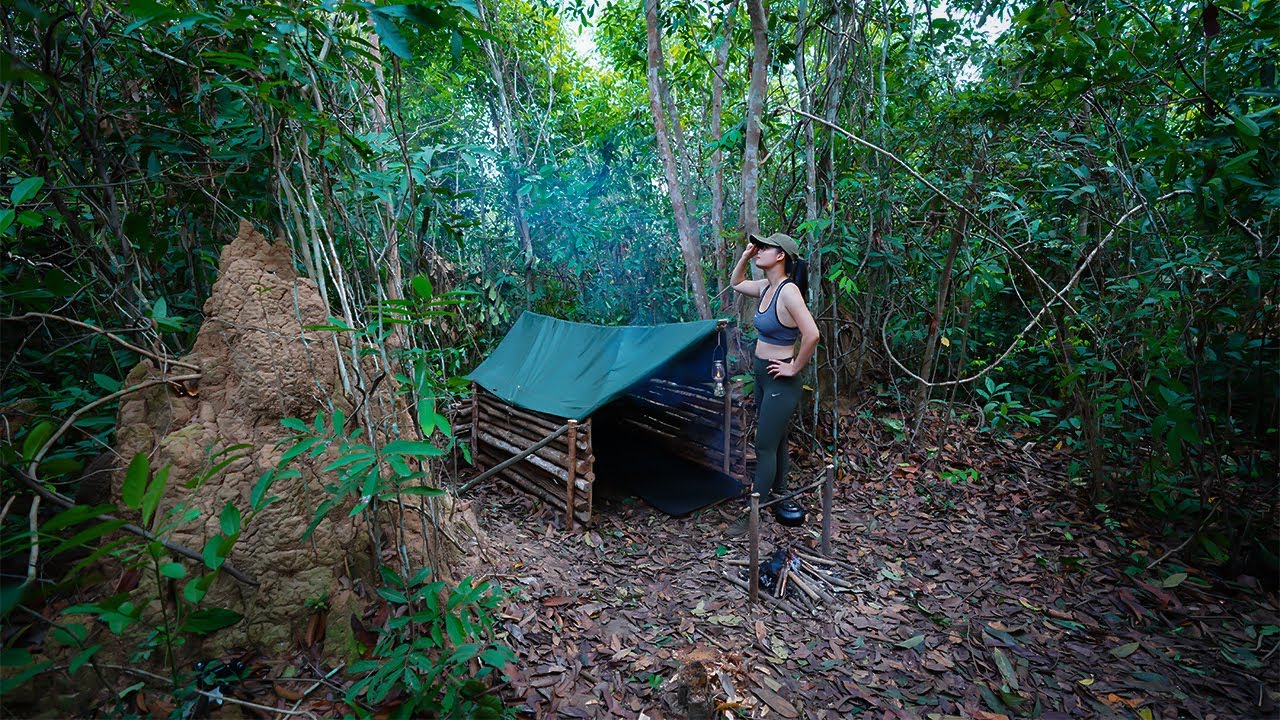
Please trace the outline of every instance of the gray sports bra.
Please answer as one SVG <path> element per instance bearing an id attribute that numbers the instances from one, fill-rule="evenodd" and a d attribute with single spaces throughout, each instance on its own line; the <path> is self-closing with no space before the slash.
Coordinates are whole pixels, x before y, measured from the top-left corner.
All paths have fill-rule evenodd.
<path id="1" fill-rule="evenodd" d="M 799 327 L 784 326 L 778 316 L 777 309 L 778 300 L 783 288 L 791 279 L 786 279 L 778 287 L 767 308 L 762 311 L 758 304 L 754 317 L 754 326 L 758 333 L 760 340 L 772 345 L 787 346 L 793 345 L 799 337 Z"/>

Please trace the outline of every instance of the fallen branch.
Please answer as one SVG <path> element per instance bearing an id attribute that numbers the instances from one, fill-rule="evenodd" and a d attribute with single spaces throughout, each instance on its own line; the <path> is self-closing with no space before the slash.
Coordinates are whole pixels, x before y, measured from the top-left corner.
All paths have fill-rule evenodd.
<path id="1" fill-rule="evenodd" d="M 243 700 L 223 694 L 215 694 L 196 687 L 188 687 L 193 691 L 219 703 L 227 702 L 271 713 L 278 713 L 293 716 L 304 716 L 314 720 L 318 720 L 317 716 L 309 711 L 298 710 L 296 704 L 293 710 L 289 710 L 255 703 Z M 118 670 L 141 677 L 149 678 L 171 685 L 173 679 L 133 667 L 102 663 L 101 667 Z M 318 681 L 312 690 L 320 684 Z"/>
<path id="2" fill-rule="evenodd" d="M 304 700 L 313 692 L 327 681 L 334 675 L 345 667 L 345 663 L 341 663 L 330 671 L 304 691 L 302 695 L 293 706 L 293 710 L 296 712 Z"/>
<path id="3" fill-rule="evenodd" d="M 38 477 L 37 468 L 44 456 L 53 445 L 71 426 L 81 415 L 90 410 L 115 400 L 123 396 L 152 386 L 200 379 L 202 374 L 190 374 L 178 376 L 165 377 L 149 380 L 120 390 L 91 402 L 73 412 L 54 433 L 49 436 L 33 456 L 28 466 L 27 473 L 34 478 Z"/>
<path id="4" fill-rule="evenodd" d="M 793 579 L 793 584 L 812 601 L 816 603 L 819 601 L 819 596 L 799 575 L 799 573 L 792 573 Z"/>
<path id="5" fill-rule="evenodd" d="M 773 604 L 783 610 L 791 610 L 786 602 L 766 593 L 762 593 L 759 597 Z M 727 573 L 722 573 L 722 576 L 728 581 L 749 593 L 749 587 L 747 583 Z"/>
<path id="6" fill-rule="evenodd" d="M 64 509 L 70 509 L 78 505 L 73 500 L 46 488 L 35 478 L 8 464 L 0 464 L 7 471 L 40 497 Z M 127 523 L 118 528 L 152 542 L 157 542 L 173 553 L 203 564 L 203 555 L 180 544 L 161 538 L 134 524 Z M 238 570 L 229 561 L 220 566 L 222 570 L 235 579 L 251 586 L 258 587 L 259 583 L 256 579 Z M 115 522 L 120 520 L 112 515 L 102 514 L 89 519 L 105 522 Z"/>
<path id="7" fill-rule="evenodd" d="M 61 321 L 103 335 L 120 345 L 138 354 L 155 360 L 163 366 L 170 365 L 200 371 L 198 366 L 154 353 L 129 342 L 111 332 L 87 323 L 77 320 L 56 315 L 34 312 L 29 312 L 18 316 L 0 316 L 0 321 L 21 321 L 35 318 Z"/>
<path id="8" fill-rule="evenodd" d="M 39 495 L 32 500 L 29 512 L 29 527 L 31 535 L 31 543 L 26 577 L 19 587 L 24 590 L 34 582 L 36 575 L 39 550 L 38 521 Z"/>

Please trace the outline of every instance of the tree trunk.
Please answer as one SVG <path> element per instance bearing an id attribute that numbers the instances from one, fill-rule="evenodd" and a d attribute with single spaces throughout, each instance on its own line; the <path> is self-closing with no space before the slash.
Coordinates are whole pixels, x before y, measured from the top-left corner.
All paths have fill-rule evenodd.
<path id="1" fill-rule="evenodd" d="M 932 317 L 924 345 L 922 364 L 919 374 L 923 381 L 918 384 L 915 401 L 914 424 L 913 435 L 919 431 L 926 413 L 931 393 L 931 389 L 929 384 L 932 380 L 938 354 L 937 348 L 946 310 L 947 298 L 949 294 L 955 260 L 966 233 L 969 215 L 961 213 L 958 226 L 953 226 L 951 230 L 950 244 L 944 264 L 940 274 L 937 294 Z"/>
<path id="2" fill-rule="evenodd" d="M 746 114 L 745 148 L 743 157 L 741 190 L 742 194 L 742 223 L 746 235 L 759 232 L 758 204 L 759 166 L 759 148 L 764 99 L 766 89 L 769 54 L 767 39 L 767 16 L 762 0 L 747 0 L 753 43 L 753 54 Z"/>
<path id="3" fill-rule="evenodd" d="M 387 270 L 387 280 L 385 284 L 381 282 L 376 273 L 371 280 L 381 287 L 386 300 L 396 301 L 403 299 L 404 280 L 400 252 L 399 228 L 394 207 L 389 198 L 380 202 L 383 210 L 381 221 L 385 243 L 382 253 L 383 261 Z M 366 35 L 377 61 L 374 65 L 375 85 L 370 88 L 369 120 L 372 131 L 379 134 L 388 132 L 387 96 L 380 41 L 371 24 Z M 398 351 L 406 350 L 412 345 L 406 325 L 395 324 L 390 327 L 389 346 Z M 380 156 L 376 164 L 377 170 L 385 172 L 387 168 L 386 159 Z M 405 371 L 398 361 L 394 368 L 401 373 Z M 406 185 L 412 188 L 412 179 Z"/>
<path id="4" fill-rule="evenodd" d="M 662 105 L 665 111 L 668 124 L 674 139 L 674 151 L 677 161 L 678 174 L 680 179 L 682 196 L 686 199 L 686 204 L 696 206 L 696 189 L 693 182 L 694 173 L 693 162 L 688 149 L 679 110 L 672 96 L 665 74 L 665 61 L 660 53 L 658 78 Z"/>
<path id="5" fill-rule="evenodd" d="M 806 229 L 804 236 L 809 272 L 810 304 L 824 336 L 835 340 L 838 336 L 835 308 L 833 303 L 828 314 L 822 283 L 821 241 L 814 227 L 818 214 L 815 128 L 807 117 L 801 120 L 804 131 L 804 193 Z M 797 10 L 796 52 L 794 66 L 801 111 L 812 115 L 813 97 L 808 81 L 806 65 L 807 15 L 807 0 L 800 0 Z M 829 375 L 819 372 L 820 366 L 815 362 L 815 380 L 820 392 L 814 394 L 815 414 L 819 396 L 835 397 L 834 374 L 837 370 L 835 363 L 828 362 Z M 829 320 L 826 326 L 821 325 L 825 319 Z"/>
<path id="6" fill-rule="evenodd" d="M 717 301 L 721 309 L 729 305 L 726 297 L 728 276 L 728 250 L 725 242 L 723 225 L 724 193 L 723 151 L 720 146 L 722 138 L 722 114 L 724 81 L 727 70 L 729 52 L 731 47 L 731 29 L 739 0 L 732 0 L 726 12 L 721 42 L 717 49 L 712 81 L 711 112 L 711 139 L 715 148 L 711 158 L 713 171 L 711 191 L 710 228 L 714 248 L 717 283 Z"/>
<path id="7" fill-rule="evenodd" d="M 507 150 L 509 168 L 507 172 L 508 192 L 513 213 L 513 221 L 523 250 L 526 288 L 531 290 L 534 255 L 529 228 L 520 191 L 520 168 L 523 164 L 521 148 L 515 131 L 512 105 L 509 99 L 509 91 L 500 56 L 493 42 L 488 39 L 482 39 L 481 43 L 491 76 L 497 91 L 497 113 L 495 129 Z M 490 31 L 490 25 L 484 3 L 478 0 L 476 5 L 482 25 L 486 31 Z"/>
<path id="8" fill-rule="evenodd" d="M 673 154 L 662 99 L 661 79 L 659 73 L 662 62 L 662 48 L 659 30 L 657 0 L 645 0 L 645 13 L 647 32 L 647 73 L 651 111 L 654 121 L 657 149 L 663 165 L 687 277 L 699 316 L 703 320 L 712 318 L 701 268 L 701 250 L 698 237 L 691 224 L 687 210 L 677 161 Z"/>

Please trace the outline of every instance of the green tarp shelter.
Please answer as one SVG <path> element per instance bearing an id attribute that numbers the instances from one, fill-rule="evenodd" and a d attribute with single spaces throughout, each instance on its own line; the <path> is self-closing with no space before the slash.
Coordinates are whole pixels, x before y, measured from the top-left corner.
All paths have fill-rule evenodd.
<path id="1" fill-rule="evenodd" d="M 719 323 L 714 320 L 645 326 L 603 326 L 562 320 L 525 311 L 490 356 L 470 374 L 469 378 L 511 405 L 569 419 L 584 420 L 596 410 L 625 394 L 628 389 L 684 356 L 716 346 Z M 710 382 L 710 354 L 706 354 L 708 368 L 689 368 Z"/>

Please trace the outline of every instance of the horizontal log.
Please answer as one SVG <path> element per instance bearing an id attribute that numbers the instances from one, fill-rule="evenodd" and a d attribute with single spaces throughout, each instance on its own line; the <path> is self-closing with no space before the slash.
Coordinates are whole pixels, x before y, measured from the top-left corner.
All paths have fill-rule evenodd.
<path id="1" fill-rule="evenodd" d="M 547 423 L 557 426 L 563 423 L 567 419 L 536 411 L 517 407 L 508 403 L 504 400 L 486 391 L 481 391 L 476 395 L 481 407 L 488 407 L 502 410 L 511 414 L 522 417 L 534 423 Z"/>
<path id="2" fill-rule="evenodd" d="M 499 475 L 503 480 L 521 492 L 545 503 L 552 508 L 555 515 L 563 515 L 565 511 L 564 500 L 553 494 L 538 484 L 521 475 L 517 472 L 513 473 L 508 470 Z M 590 512 L 576 507 L 573 514 L 576 522 L 588 524 L 592 518 Z"/>
<path id="3" fill-rule="evenodd" d="M 504 403 L 499 399 L 491 395 L 481 395 L 482 401 L 478 404 L 480 418 L 491 421 L 500 421 L 512 424 L 519 424 L 540 435 L 544 436 L 563 424 L 565 420 L 542 414 L 532 414 Z M 579 423 L 578 444 L 579 449 L 590 448 L 590 432 L 589 423 Z M 559 444 L 567 449 L 567 440 L 561 440 Z"/>
<path id="4" fill-rule="evenodd" d="M 638 413 L 623 419 L 625 423 L 640 427 L 650 427 L 657 431 L 682 437 L 696 437 L 701 439 L 704 444 L 713 443 L 717 448 L 723 444 L 724 432 L 723 425 L 713 427 L 685 423 L 675 418 L 647 413 Z M 740 429 L 730 429 L 731 446 L 738 444 L 744 436 Z"/>
<path id="5" fill-rule="evenodd" d="M 676 409 L 705 416 L 724 417 L 724 406 L 722 402 L 704 402 L 681 395 L 648 390 L 643 391 L 629 393 L 627 397 L 631 402 L 649 403 L 667 408 Z"/>
<path id="6" fill-rule="evenodd" d="M 481 418 L 481 422 L 477 429 L 497 435 L 516 445 L 529 445 L 541 439 L 545 434 L 539 435 L 540 430 L 527 427 L 518 424 L 511 424 L 504 422 L 494 422 L 487 418 Z M 539 455 L 560 465 L 566 465 L 569 449 L 565 435 L 560 437 L 540 450 Z M 586 447 L 578 446 L 575 453 L 581 460 L 591 455 Z"/>
<path id="7" fill-rule="evenodd" d="M 499 410 L 505 413 L 520 417 L 534 424 L 561 424 L 566 419 L 553 416 L 540 412 L 517 407 L 491 394 L 483 393 L 476 398 L 478 407 Z"/>
<path id="8" fill-rule="evenodd" d="M 656 398 L 645 395 L 641 396 L 631 395 L 628 399 L 637 406 L 659 412 L 668 413 L 704 422 L 722 425 L 725 417 L 724 408 L 721 404 L 708 407 L 668 403 Z M 743 411 L 733 406 L 729 414 L 731 419 L 735 424 L 742 421 L 740 416 Z"/>
<path id="9" fill-rule="evenodd" d="M 528 465 L 515 465 L 502 471 L 499 476 L 521 490 L 549 504 L 562 515 L 566 506 L 564 495 L 566 487 L 558 485 L 545 475 L 537 473 L 535 469 Z M 591 514 L 590 497 L 590 484 L 584 486 L 587 493 L 584 498 L 585 502 L 576 502 L 574 510 L 575 519 L 585 523 L 590 521 Z M 495 457 L 490 450 L 481 454 L 491 460 Z"/>
<path id="10" fill-rule="evenodd" d="M 724 404 L 708 405 L 700 405 L 693 402 L 686 402 L 685 398 L 655 395 L 651 393 L 645 392 L 643 393 L 633 393 L 627 396 L 627 401 L 637 405 L 650 405 L 671 411 L 693 415 L 697 415 L 701 418 L 724 418 Z"/>
<path id="11" fill-rule="evenodd" d="M 521 453 L 524 449 L 510 443 L 484 430 L 478 431 L 478 437 L 482 443 L 492 446 L 513 455 Z M 568 482 L 568 469 L 533 455 L 525 459 L 530 463 L 562 481 Z M 577 474 L 587 482 L 593 482 L 595 478 L 593 470 Z"/>
<path id="12" fill-rule="evenodd" d="M 657 431 L 650 427 L 639 424 L 628 420 L 625 424 L 639 431 L 653 434 L 662 438 L 669 443 L 668 448 L 672 453 L 714 471 L 723 471 L 723 451 L 718 447 L 698 443 L 689 438 L 665 432 Z M 742 465 L 740 456 L 730 453 L 730 469 L 733 470 Z"/>
<path id="13" fill-rule="evenodd" d="M 654 434 L 669 440 L 676 446 L 686 446 L 696 448 L 702 451 L 723 455 L 722 436 L 707 436 L 705 440 L 701 440 L 697 437 L 681 433 L 677 430 L 669 427 L 661 427 L 649 424 L 633 419 L 624 420 L 624 425 L 640 431 Z"/>
<path id="14" fill-rule="evenodd" d="M 533 432 L 520 427 L 499 426 L 491 423 L 481 423 L 480 432 L 486 432 L 502 439 L 514 446 L 526 448 L 540 441 L 542 437 L 535 437 Z M 568 467 L 568 448 L 564 435 L 546 446 L 538 449 L 534 454 L 560 467 Z M 595 457 L 582 449 L 577 454 L 576 468 L 579 473 L 592 472 Z"/>
<path id="15" fill-rule="evenodd" d="M 467 482 L 458 490 L 458 494 L 464 493 L 470 488 L 490 476 L 525 459 L 542 447 L 551 442 L 562 434 L 572 429 L 570 424 L 566 424 L 555 430 L 547 436 L 528 446 L 523 450 L 510 456 L 476 476 Z"/>
<path id="16" fill-rule="evenodd" d="M 663 378 L 651 378 L 640 386 L 644 388 L 650 388 L 668 392 L 676 393 L 699 399 L 716 402 L 723 402 L 723 397 L 715 395 L 710 378 L 707 383 L 686 384 Z M 732 394 L 736 388 L 734 383 L 725 383 L 726 393 Z"/>
<path id="17" fill-rule="evenodd" d="M 712 394 L 709 388 L 694 387 L 664 380 L 654 379 L 634 390 L 659 397 L 679 397 L 682 404 L 690 404 L 711 409 L 719 408 L 722 412 L 727 397 L 730 407 L 740 407 L 744 400 L 744 396 L 741 392 L 741 385 L 736 384 L 731 387 L 726 386 L 726 396 L 718 397 Z"/>
<path id="18" fill-rule="evenodd" d="M 645 399 L 640 399 L 636 401 L 637 412 L 670 418 L 676 422 L 722 432 L 725 420 L 723 413 L 702 413 L 681 408 L 668 406 Z"/>

